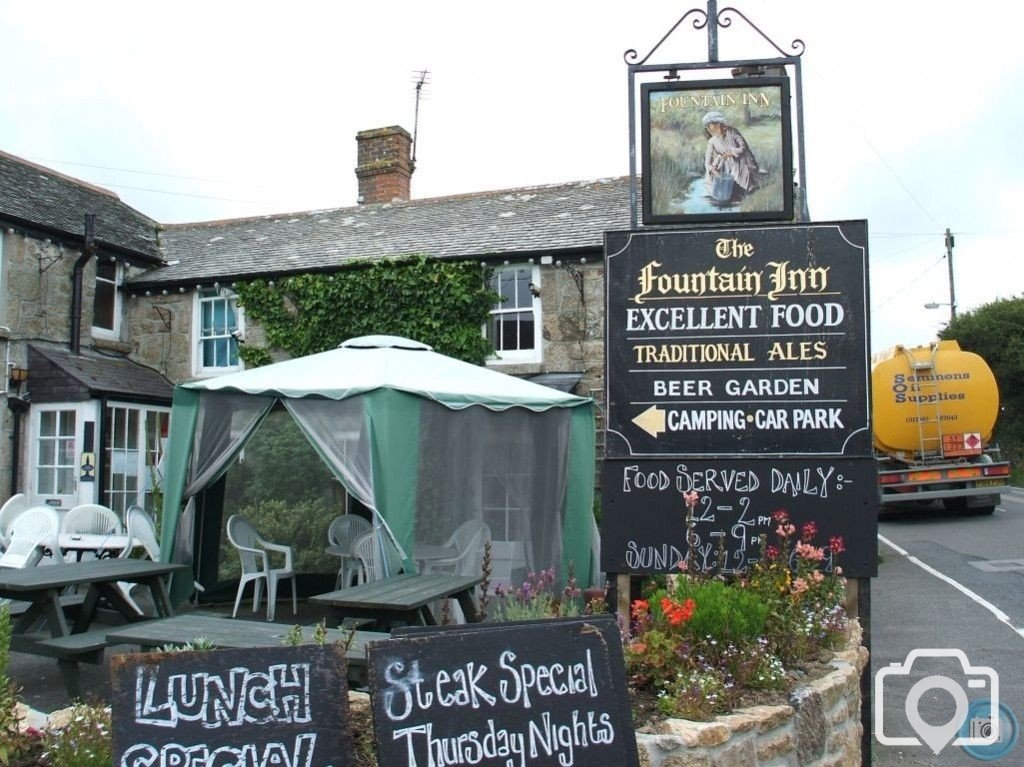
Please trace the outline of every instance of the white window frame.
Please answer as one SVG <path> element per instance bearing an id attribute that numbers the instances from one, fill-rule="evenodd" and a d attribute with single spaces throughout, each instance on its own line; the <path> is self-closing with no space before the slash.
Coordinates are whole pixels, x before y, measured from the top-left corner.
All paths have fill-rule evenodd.
<path id="1" fill-rule="evenodd" d="M 121 514 L 131 505 L 137 504 L 150 511 L 154 511 L 153 499 L 154 479 L 159 483 L 162 470 L 162 460 L 167 438 L 161 433 L 154 434 L 149 431 L 149 414 L 158 414 L 166 416 L 168 424 L 171 408 L 164 406 L 114 401 L 108 401 L 105 415 L 111 415 L 110 424 L 114 425 L 113 411 L 135 411 L 137 415 L 134 437 L 135 449 L 129 450 L 126 445 L 115 448 L 119 435 L 113 433 L 113 428 L 109 428 L 105 436 L 104 452 L 105 492 L 104 504 Z M 135 477 L 136 487 L 132 490 L 114 486 L 114 473 L 127 478 Z"/>
<path id="2" fill-rule="evenodd" d="M 244 370 L 244 364 L 240 356 L 236 365 L 212 366 L 203 366 L 203 343 L 208 340 L 225 337 L 225 335 L 205 337 L 203 335 L 203 307 L 205 303 L 220 300 L 225 300 L 233 304 L 234 308 L 236 329 L 234 338 L 230 338 L 229 342 L 237 345 L 244 336 L 245 326 L 243 309 L 238 305 L 238 295 L 228 288 L 217 286 L 194 291 L 192 334 L 192 364 L 193 374 L 198 377 L 209 377 Z M 217 290 L 217 296 L 203 296 L 207 290 Z M 231 336 L 231 331 L 226 336 Z"/>
<path id="3" fill-rule="evenodd" d="M 122 294 L 120 287 L 123 280 L 123 266 L 121 262 L 114 260 L 115 271 L 114 280 L 102 278 L 99 273 L 100 259 L 107 259 L 101 256 L 97 259 L 93 301 L 93 322 L 95 322 L 96 283 L 112 284 L 113 290 L 113 328 L 109 329 L 92 324 L 92 334 L 96 337 L 112 339 L 119 339 L 120 337 L 123 308 Z"/>
<path id="4" fill-rule="evenodd" d="M 95 402 L 65 402 L 61 403 L 34 404 L 32 408 L 29 466 L 29 484 L 32 503 L 43 503 L 67 509 L 81 503 L 94 502 L 95 490 L 98 479 L 93 471 L 94 482 L 81 483 L 81 463 L 84 433 L 84 424 L 88 421 L 95 421 L 96 411 Z M 58 443 L 70 440 L 70 462 L 58 463 L 59 453 L 55 453 L 55 462 L 46 466 L 61 467 L 71 472 L 71 486 L 63 493 L 48 492 L 49 488 L 39 488 L 39 461 L 41 437 L 40 425 L 44 413 L 55 413 L 74 412 L 75 421 L 73 433 L 48 438 Z M 94 453 L 94 466 L 98 456 Z"/>
<path id="5" fill-rule="evenodd" d="M 542 361 L 543 314 L 540 295 L 531 295 L 531 308 L 533 315 L 534 328 L 533 349 L 505 350 L 496 349 L 487 361 L 487 365 L 538 363 Z M 541 275 L 539 266 L 535 264 L 512 264 L 494 267 L 493 271 L 495 278 L 503 271 L 530 269 L 530 281 L 539 291 L 541 286 Z M 490 315 L 509 314 L 525 310 L 525 307 L 510 306 L 505 303 L 499 303 L 491 310 Z M 490 319 L 482 331 L 487 337 Z M 492 344 L 496 340 L 491 338 Z"/>

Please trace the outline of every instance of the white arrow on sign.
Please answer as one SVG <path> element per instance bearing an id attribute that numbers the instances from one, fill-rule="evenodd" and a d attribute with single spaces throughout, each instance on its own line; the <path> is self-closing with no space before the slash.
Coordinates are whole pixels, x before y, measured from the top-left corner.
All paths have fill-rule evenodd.
<path id="1" fill-rule="evenodd" d="M 652 436 L 657 437 L 665 431 L 665 411 L 654 405 L 641 413 L 631 421 Z"/>

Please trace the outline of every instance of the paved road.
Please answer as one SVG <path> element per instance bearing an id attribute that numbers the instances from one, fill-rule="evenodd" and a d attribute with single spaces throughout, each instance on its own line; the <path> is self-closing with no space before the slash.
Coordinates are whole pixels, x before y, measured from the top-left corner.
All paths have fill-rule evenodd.
<path id="1" fill-rule="evenodd" d="M 872 671 L 904 661 L 913 648 L 961 649 L 974 667 L 991 667 L 998 676 L 1000 700 L 1024 723 L 1024 491 L 1018 489 L 1006 496 L 993 516 L 971 517 L 952 515 L 940 509 L 916 509 L 883 518 L 879 526 L 879 575 L 872 583 Z M 906 700 L 916 682 L 930 675 L 944 675 L 964 682 L 966 677 L 958 662 L 951 659 L 918 660 L 907 674 L 888 674 L 881 698 L 873 703 L 883 711 L 885 737 L 915 737 L 914 729 L 908 724 Z M 983 763 L 953 746 L 946 746 L 936 755 L 925 746 L 881 745 L 876 727 L 872 729 L 876 737 L 873 755 L 875 765 L 978 765 Z M 924 723 L 938 727 L 955 717 L 955 694 L 927 684 L 916 708 Z M 1019 743 L 1010 753 L 992 764 L 1024 765 L 1024 745 Z M 985 691 L 963 687 L 969 701 L 985 697 Z M 945 736 L 935 733 L 934 739 L 940 746 Z"/>

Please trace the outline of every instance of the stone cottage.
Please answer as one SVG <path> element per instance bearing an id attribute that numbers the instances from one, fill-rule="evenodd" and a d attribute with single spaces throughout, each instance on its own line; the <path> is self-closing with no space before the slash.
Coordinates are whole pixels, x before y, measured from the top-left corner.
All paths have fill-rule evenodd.
<path id="1" fill-rule="evenodd" d="M 421 254 L 440 259 L 467 259 L 493 267 L 495 283 L 509 299 L 493 309 L 494 320 L 483 329 L 498 350 L 488 365 L 582 395 L 599 397 L 603 386 L 603 232 L 629 227 L 629 181 L 624 178 L 485 192 L 422 200 L 410 198 L 411 137 L 403 128 L 392 127 L 358 133 L 358 204 L 338 209 L 164 226 L 127 206 L 113 193 L 0 152 L 0 335 L 7 364 L 0 458 L 2 496 L 24 491 L 32 502 L 64 507 L 96 501 L 120 510 L 133 503 L 151 504 L 152 471 L 160 455 L 173 383 L 242 369 L 238 344 L 262 342 L 260 326 L 245 317 L 233 288 L 237 282 L 260 277 L 271 280 L 312 271 L 329 274 L 361 259 Z M 93 231 L 86 233 L 86 214 L 94 215 Z"/>

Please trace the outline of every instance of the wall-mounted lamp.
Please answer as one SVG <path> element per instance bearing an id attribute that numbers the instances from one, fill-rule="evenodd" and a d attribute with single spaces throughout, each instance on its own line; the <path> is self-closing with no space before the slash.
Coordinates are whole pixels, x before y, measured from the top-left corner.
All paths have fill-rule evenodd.
<path id="1" fill-rule="evenodd" d="M 16 391 L 19 389 L 22 384 L 28 380 L 29 374 L 28 369 L 19 367 L 11 367 L 9 371 L 9 388 Z"/>

